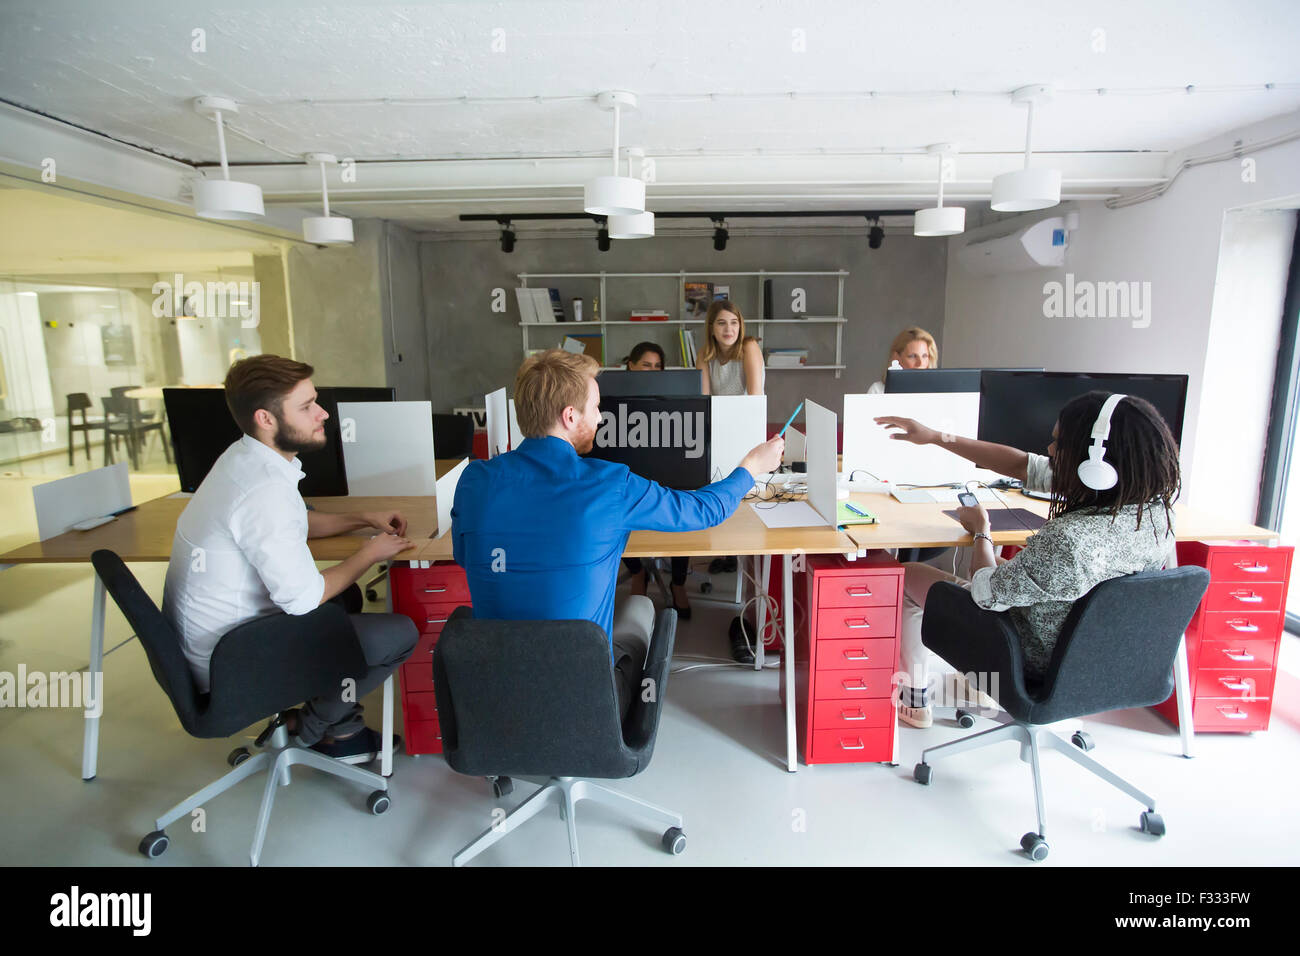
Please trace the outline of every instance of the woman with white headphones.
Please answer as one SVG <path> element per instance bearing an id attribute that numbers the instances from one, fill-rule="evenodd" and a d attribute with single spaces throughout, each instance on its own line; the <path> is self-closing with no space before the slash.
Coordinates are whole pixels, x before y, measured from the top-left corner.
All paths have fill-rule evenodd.
<path id="1" fill-rule="evenodd" d="M 1048 668 L 1060 630 L 1074 602 L 1106 579 L 1163 567 L 1174 546 L 1172 503 L 1180 489 L 1178 448 L 1166 423 L 1150 403 L 1132 396 L 1092 392 L 1072 400 L 1061 411 L 1045 456 L 965 437 L 943 442 L 946 449 L 1024 483 L 1026 489 L 1052 493 L 1048 521 L 1010 561 L 999 561 L 994 554 L 988 513 L 982 505 L 958 508 L 960 524 L 974 536 L 969 582 L 925 564 L 906 564 L 901 663 L 906 674 L 899 711 L 900 722 L 926 728 L 933 722 L 927 651 L 921 640 L 921 625 L 927 593 L 935 581 L 951 581 L 969 589 L 976 604 L 988 610 L 1008 611 L 1021 639 L 1027 680 L 1039 679 Z M 940 433 L 908 418 L 880 417 L 876 422 L 900 430 L 891 437 L 923 445 L 940 442 Z"/>

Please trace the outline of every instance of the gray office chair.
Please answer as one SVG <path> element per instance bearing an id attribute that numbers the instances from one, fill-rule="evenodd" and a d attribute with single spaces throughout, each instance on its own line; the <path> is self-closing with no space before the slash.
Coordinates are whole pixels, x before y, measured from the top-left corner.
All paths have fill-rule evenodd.
<path id="1" fill-rule="evenodd" d="M 271 715 L 277 715 L 256 741 L 256 746 L 270 745 L 255 755 L 240 746 L 226 758 L 234 769 L 156 818 L 156 829 L 142 839 L 138 850 L 150 859 L 160 856 L 171 843 L 164 828 L 264 768 L 268 774 L 250 853 L 250 863 L 257 867 L 277 787 L 290 784 L 290 767 L 299 763 L 372 788 L 366 806 L 372 814 L 381 814 L 391 806 L 387 780 L 379 774 L 361 770 L 310 749 L 290 739 L 278 713 L 364 673 L 368 667 L 344 608 L 330 602 L 303 616 L 275 614 L 238 626 L 220 638 L 210 662 L 211 693 L 201 695 L 196 689 L 177 634 L 116 553 L 100 549 L 92 554 L 92 565 L 140 640 L 156 679 L 168 697 L 185 731 L 197 738 L 226 738 Z"/>
<path id="2" fill-rule="evenodd" d="M 572 866 L 579 865 L 575 805 L 590 799 L 667 827 L 661 842 L 674 855 L 685 850 L 682 816 L 582 778 L 626 778 L 645 770 L 652 756 L 666 686 L 676 627 L 676 613 L 667 609 L 658 615 L 640 687 L 644 688 L 620 725 L 608 637 L 591 621 L 506 621 L 473 619 L 471 609 L 461 607 L 451 615 L 433 651 L 433 676 L 446 761 L 458 773 L 494 778 L 494 793 L 500 797 L 512 791 L 512 776 L 547 778 L 544 784 L 504 818 L 454 855 L 453 864 L 460 867 L 553 803 L 567 825 Z"/>
<path id="3" fill-rule="evenodd" d="M 922 627 L 922 642 L 962 673 L 988 675 L 999 705 L 1007 713 L 998 715 L 1000 726 L 945 744 L 925 749 L 913 772 L 916 782 L 927 785 L 933 781 L 932 761 L 1012 739 L 1021 743 L 1021 757 L 1032 769 L 1039 829 L 1023 835 L 1020 847 L 1035 861 L 1046 859 L 1048 851 L 1039 749 L 1045 744 L 1145 805 L 1139 829 L 1156 837 L 1165 834 L 1165 823 L 1155 809 L 1154 799 L 1086 754 L 1094 746 L 1088 734 L 1077 731 L 1068 742 L 1040 725 L 1106 711 L 1147 706 L 1166 700 L 1173 689 L 1172 666 L 1179 642 L 1209 583 L 1209 574 L 1203 567 L 1188 567 L 1126 575 L 1101 583 L 1074 604 L 1064 624 L 1047 671 L 1040 682 L 1026 681 L 1019 635 L 1008 614 L 979 609 L 966 589 L 944 582 L 933 585 L 928 593 Z"/>

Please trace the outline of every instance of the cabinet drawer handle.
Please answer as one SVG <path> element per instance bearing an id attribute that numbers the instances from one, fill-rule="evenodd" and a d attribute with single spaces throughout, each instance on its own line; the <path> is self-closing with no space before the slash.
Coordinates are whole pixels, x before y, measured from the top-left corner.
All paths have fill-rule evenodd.
<path id="1" fill-rule="evenodd" d="M 861 649 L 853 649 L 859 652 L 855 655 L 846 650 L 842 652 L 845 659 L 849 661 L 870 661 L 870 657 L 864 653 Z"/>
<path id="2" fill-rule="evenodd" d="M 849 623 L 846 618 L 846 625 L 848 629 L 870 629 L 870 624 L 865 618 L 860 621 L 862 622 L 857 624 Z"/>
<path id="3" fill-rule="evenodd" d="M 865 744 L 858 738 L 853 738 L 858 741 L 856 746 L 847 746 L 842 738 L 839 742 L 841 748 L 845 750 L 858 750 L 865 749 Z"/>
<path id="4" fill-rule="evenodd" d="M 1263 597 L 1252 592 L 1230 592 L 1231 596 L 1243 603 L 1262 603 Z"/>
<path id="5" fill-rule="evenodd" d="M 432 618 L 426 618 L 426 624 L 435 624 L 446 623 L 448 620 L 448 618 L 440 618 L 436 619 Z"/>
<path id="6" fill-rule="evenodd" d="M 1226 621 L 1227 625 L 1235 631 L 1246 633 L 1254 633 L 1259 631 L 1259 626 L 1247 623 L 1239 623 L 1237 619 Z"/>
<path id="7" fill-rule="evenodd" d="M 1256 659 L 1251 653 L 1245 650 L 1231 650 L 1223 649 L 1223 653 L 1231 660 L 1238 662 L 1252 662 Z"/>
<path id="8" fill-rule="evenodd" d="M 1254 687 L 1254 682 L 1250 680 L 1242 680 L 1232 677 L 1223 677 L 1218 680 L 1226 689 L 1237 691 L 1253 691 Z"/>
<path id="9" fill-rule="evenodd" d="M 866 714 L 859 709 L 854 712 L 857 716 L 850 716 L 850 712 L 846 710 L 841 710 L 841 719 L 845 721 L 860 721 L 866 719 Z"/>
<path id="10" fill-rule="evenodd" d="M 844 689 L 854 691 L 864 691 L 868 690 L 867 685 L 859 678 L 856 686 L 850 686 L 847 680 L 842 680 L 841 682 Z"/>
<path id="11" fill-rule="evenodd" d="M 1251 562 L 1247 560 L 1234 562 L 1235 566 L 1241 570 L 1250 573 L 1261 573 L 1269 571 L 1269 565 L 1262 565 L 1256 562 Z"/>
<path id="12" fill-rule="evenodd" d="M 423 589 L 423 593 L 445 593 L 448 589 L 445 587 L 431 588 L 433 587 L 427 587 Z"/>
<path id="13" fill-rule="evenodd" d="M 864 586 L 857 588 L 852 587 L 846 588 L 846 594 L 850 596 L 860 597 L 871 596 L 871 592 L 868 587 Z"/>
<path id="14" fill-rule="evenodd" d="M 1225 719 L 1246 719 L 1250 716 L 1247 712 L 1235 710 L 1231 712 L 1224 706 L 1216 707 Z"/>

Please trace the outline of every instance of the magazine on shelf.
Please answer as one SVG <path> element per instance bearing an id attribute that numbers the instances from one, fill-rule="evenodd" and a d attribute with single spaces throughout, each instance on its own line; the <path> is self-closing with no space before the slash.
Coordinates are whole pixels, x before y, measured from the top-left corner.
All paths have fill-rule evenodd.
<path id="1" fill-rule="evenodd" d="M 705 319 L 709 306 L 713 298 L 713 284 L 704 282 L 685 282 L 684 287 L 684 300 L 683 319 Z"/>

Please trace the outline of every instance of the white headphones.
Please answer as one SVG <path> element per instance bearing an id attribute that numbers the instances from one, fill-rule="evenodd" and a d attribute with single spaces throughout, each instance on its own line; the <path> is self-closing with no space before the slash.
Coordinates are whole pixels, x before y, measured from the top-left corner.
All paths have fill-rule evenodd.
<path id="1" fill-rule="evenodd" d="M 1091 432 L 1093 442 L 1088 451 L 1088 457 L 1079 463 L 1077 471 L 1080 481 L 1088 488 L 1099 491 L 1107 490 L 1115 486 L 1118 480 L 1116 469 L 1105 459 L 1105 443 L 1109 435 L 1111 417 L 1117 404 L 1127 396 L 1123 394 L 1112 394 L 1105 399 Z"/>

